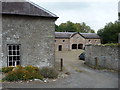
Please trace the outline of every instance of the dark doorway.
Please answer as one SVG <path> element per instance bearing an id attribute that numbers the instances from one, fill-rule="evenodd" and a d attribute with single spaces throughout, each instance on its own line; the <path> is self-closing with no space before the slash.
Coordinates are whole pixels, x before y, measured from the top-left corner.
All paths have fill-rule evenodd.
<path id="1" fill-rule="evenodd" d="M 77 49 L 77 44 L 72 44 L 72 49 Z"/>
<path id="2" fill-rule="evenodd" d="M 59 51 L 62 51 L 62 45 L 59 45 L 58 48 Z"/>
<path id="3" fill-rule="evenodd" d="M 83 49 L 83 44 L 78 44 L 78 49 Z"/>

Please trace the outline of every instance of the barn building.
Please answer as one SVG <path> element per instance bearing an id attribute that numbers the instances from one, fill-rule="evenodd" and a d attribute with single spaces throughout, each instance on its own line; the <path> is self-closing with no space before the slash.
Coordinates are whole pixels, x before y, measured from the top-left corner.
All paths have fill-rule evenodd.
<path id="1" fill-rule="evenodd" d="M 63 51 L 78 50 L 86 48 L 85 47 L 85 45 L 92 44 L 96 44 L 94 45 L 98 44 L 101 44 L 101 39 L 97 34 L 93 33 L 85 33 L 71 32 L 55 32 L 55 50 L 58 51 Z"/>

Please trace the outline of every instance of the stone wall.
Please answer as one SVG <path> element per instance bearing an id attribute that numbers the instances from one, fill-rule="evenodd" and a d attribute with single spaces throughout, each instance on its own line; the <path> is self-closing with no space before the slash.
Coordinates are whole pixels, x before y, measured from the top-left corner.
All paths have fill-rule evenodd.
<path id="1" fill-rule="evenodd" d="M 56 37 L 55 42 L 55 50 L 58 51 L 59 51 L 59 45 L 62 45 L 62 51 L 69 51 L 70 49 L 70 43 L 69 45 L 70 39 L 66 39 L 62 38 L 64 39 L 59 38 L 58 40 Z"/>
<path id="2" fill-rule="evenodd" d="M 98 66 L 100 66 L 111 69 L 116 70 L 118 70 L 118 61 L 120 60 L 118 54 L 119 56 L 119 53 L 120 47 L 116 46 L 97 46 L 89 45 L 91 46 L 86 46 L 85 51 L 85 60 L 86 64 L 93 66 L 96 66 L 96 62 Z"/>
<path id="3" fill-rule="evenodd" d="M 3 52 L 2 63 L 4 67 L 7 66 L 7 54 L 8 56 L 7 48 L 7 44 L 20 44 L 21 46 L 21 65 L 24 66 L 28 65 L 32 65 L 40 67 L 47 66 L 54 66 L 54 39 L 55 23 L 55 19 L 39 17 L 20 16 L 14 15 L 3 15 L 2 20 L 3 25 L 2 26 L 3 30 L 2 35 L 2 46 Z"/>
<path id="4" fill-rule="evenodd" d="M 100 45 L 101 43 L 101 39 L 85 39 L 85 45 L 93 44 L 94 45 Z"/>

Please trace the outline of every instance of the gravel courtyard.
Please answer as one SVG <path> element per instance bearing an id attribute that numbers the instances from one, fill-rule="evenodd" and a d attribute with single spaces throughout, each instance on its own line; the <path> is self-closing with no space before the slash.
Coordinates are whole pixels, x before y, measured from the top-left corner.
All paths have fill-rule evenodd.
<path id="1" fill-rule="evenodd" d="M 110 72 L 105 70 L 96 70 L 92 69 L 85 65 L 84 66 L 84 61 L 78 60 L 78 55 L 82 52 L 84 51 L 80 50 L 78 51 L 61 52 L 56 52 L 55 54 L 56 58 L 55 56 L 57 62 L 60 62 L 60 58 L 63 58 L 64 62 L 64 70 L 71 73 L 70 74 L 70 75 L 64 78 L 59 79 L 56 81 L 48 83 L 35 82 L 25 83 L 13 83 L 15 82 L 9 83 L 3 83 L 3 87 L 6 88 L 118 88 L 118 74 L 114 72 Z M 58 66 L 59 68 L 59 65 Z"/>

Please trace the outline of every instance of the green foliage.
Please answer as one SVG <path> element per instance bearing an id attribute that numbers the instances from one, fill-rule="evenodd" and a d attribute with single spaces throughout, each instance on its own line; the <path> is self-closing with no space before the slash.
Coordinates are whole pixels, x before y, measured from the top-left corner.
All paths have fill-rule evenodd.
<path id="1" fill-rule="evenodd" d="M 13 70 L 14 67 L 3 67 L 2 70 L 2 72 L 7 73 Z"/>
<path id="2" fill-rule="evenodd" d="M 39 69 L 39 68 L 29 65 L 29 66 L 24 67 L 20 66 L 12 67 L 7 67 L 3 68 L 5 73 L 6 73 L 5 78 L 4 76 L 3 80 L 10 81 L 15 81 L 24 80 L 39 79 L 43 80 L 43 78 L 57 78 L 58 74 L 58 72 L 54 69 L 49 67 L 45 67 L 40 70 Z"/>
<path id="3" fill-rule="evenodd" d="M 15 81 L 22 80 L 26 80 L 30 79 L 30 75 L 28 74 L 31 74 L 27 71 L 23 70 L 17 70 L 9 72 L 8 72 L 5 78 L 4 79 L 8 81 Z"/>
<path id="4" fill-rule="evenodd" d="M 40 74 L 39 69 L 37 67 L 29 66 L 24 67 L 20 66 L 15 67 L 12 71 L 11 71 L 7 73 L 4 79 L 5 80 L 9 81 L 13 81 L 26 80 L 35 79 L 39 79 L 43 80 L 44 77 Z"/>
<path id="5" fill-rule="evenodd" d="M 39 68 L 38 67 L 34 67 L 34 66 L 29 65 L 25 67 L 24 68 L 24 69 L 30 72 L 32 72 L 37 71 L 35 72 L 39 71 Z"/>
<path id="6" fill-rule="evenodd" d="M 106 43 L 108 44 L 103 44 L 101 45 L 108 46 L 116 46 L 120 47 L 120 43 Z"/>
<path id="7" fill-rule="evenodd" d="M 67 23 L 61 23 L 59 26 L 55 25 L 56 32 L 76 32 L 89 33 L 95 33 L 94 30 L 93 30 L 83 22 L 84 23 L 74 23 L 70 21 L 65 22 Z"/>
<path id="8" fill-rule="evenodd" d="M 58 74 L 58 72 L 53 68 L 47 67 L 43 67 L 40 71 L 41 75 L 42 75 L 46 78 L 57 78 Z"/>
<path id="9" fill-rule="evenodd" d="M 118 22 L 116 22 L 114 23 L 111 22 L 106 25 L 105 26 L 103 29 L 98 30 L 97 34 L 100 36 L 101 36 L 102 40 L 102 44 L 103 42 L 104 44 L 107 43 L 117 43 L 118 41 L 118 33 L 120 33 L 120 23 Z"/>

